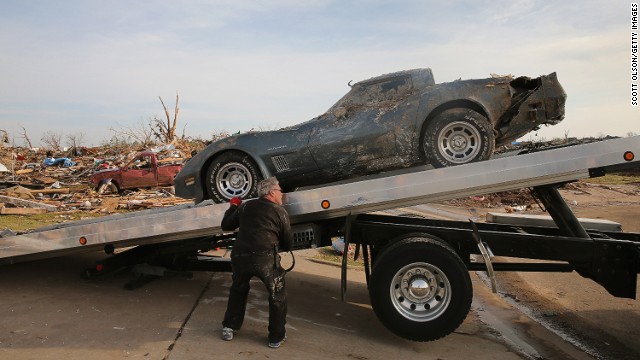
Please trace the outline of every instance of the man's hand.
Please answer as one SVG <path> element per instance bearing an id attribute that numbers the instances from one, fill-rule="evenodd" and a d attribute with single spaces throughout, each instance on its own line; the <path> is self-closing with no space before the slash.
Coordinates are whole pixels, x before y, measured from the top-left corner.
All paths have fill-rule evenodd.
<path id="1" fill-rule="evenodd" d="M 242 202 L 241 198 L 239 197 L 235 197 L 230 200 L 230 204 L 233 205 L 240 206 L 240 205 Z"/>

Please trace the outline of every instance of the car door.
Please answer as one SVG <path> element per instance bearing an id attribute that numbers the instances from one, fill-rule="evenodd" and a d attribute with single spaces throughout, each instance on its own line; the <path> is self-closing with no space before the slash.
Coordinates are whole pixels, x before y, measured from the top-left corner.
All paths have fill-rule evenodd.
<path id="1" fill-rule="evenodd" d="M 319 168 L 323 169 L 337 167 L 342 168 L 356 163 L 391 155 L 395 153 L 395 134 L 370 119 L 375 115 L 371 108 L 349 117 L 337 117 L 333 114 L 328 114 L 322 123 L 315 128 L 311 134 L 309 144 L 309 149 Z"/>
<path id="2" fill-rule="evenodd" d="M 166 164 L 164 165 L 158 162 L 156 167 L 157 175 L 157 180 L 158 186 L 164 186 L 173 184 L 174 176 L 179 172 L 180 166 L 175 164 Z"/>
<path id="3" fill-rule="evenodd" d="M 122 181 L 121 188 L 135 188 L 152 187 L 157 186 L 157 181 L 155 169 L 153 165 L 151 155 L 139 155 L 128 163 L 122 173 Z"/>

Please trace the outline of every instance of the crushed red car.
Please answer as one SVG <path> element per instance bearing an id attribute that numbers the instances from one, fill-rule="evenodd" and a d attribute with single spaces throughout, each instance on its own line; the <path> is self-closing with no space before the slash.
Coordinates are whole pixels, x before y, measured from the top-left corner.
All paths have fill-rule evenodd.
<path id="1" fill-rule="evenodd" d="M 91 180 L 96 191 L 99 193 L 109 192 L 116 193 L 126 189 L 134 189 L 173 185 L 176 174 L 182 169 L 183 165 L 174 163 L 162 164 L 159 160 L 156 153 L 152 152 L 140 152 L 132 160 L 122 167 L 100 170 L 93 174 Z"/>

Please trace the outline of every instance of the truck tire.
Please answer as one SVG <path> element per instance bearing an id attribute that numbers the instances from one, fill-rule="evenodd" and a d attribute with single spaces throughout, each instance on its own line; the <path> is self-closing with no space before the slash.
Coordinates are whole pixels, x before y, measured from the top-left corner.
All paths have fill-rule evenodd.
<path id="1" fill-rule="evenodd" d="M 432 341 L 450 334 L 464 321 L 470 309 L 473 294 L 471 280 L 467 269 L 460 257 L 447 245 L 441 240 L 426 234 L 412 234 L 384 250 L 374 265 L 369 287 L 371 304 L 376 315 L 387 328 L 400 337 L 414 341 Z"/>
<path id="2" fill-rule="evenodd" d="M 100 183 L 96 189 L 97 193 L 101 195 L 106 194 L 118 194 L 119 192 L 119 188 L 118 186 L 115 182 L 111 181 L 107 181 L 109 182 Z"/>
<path id="3" fill-rule="evenodd" d="M 495 138 L 491 123 L 482 115 L 470 109 L 460 108 L 447 110 L 437 115 L 430 121 L 425 130 L 422 143 L 423 150 L 428 162 L 437 168 L 445 167 L 490 159 L 495 149 Z"/>
<path id="4" fill-rule="evenodd" d="M 222 154 L 212 162 L 207 171 L 205 184 L 207 193 L 212 200 L 217 203 L 227 202 L 233 197 L 249 198 L 257 196 L 257 185 L 261 178 L 258 168 L 250 157 L 244 154 L 237 152 L 228 152 Z"/>

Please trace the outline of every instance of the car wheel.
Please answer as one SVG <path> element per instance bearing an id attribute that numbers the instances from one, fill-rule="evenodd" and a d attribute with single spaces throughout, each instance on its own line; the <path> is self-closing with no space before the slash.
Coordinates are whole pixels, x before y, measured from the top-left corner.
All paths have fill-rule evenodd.
<path id="1" fill-rule="evenodd" d="M 460 257 L 444 242 L 427 234 L 412 234 L 385 249 L 375 263 L 371 277 L 369 290 L 372 307 L 376 315 L 387 328 L 400 337 L 414 341 L 432 341 L 450 334 L 461 324 L 469 313 L 473 294 L 471 280 L 467 269 Z"/>
<path id="2" fill-rule="evenodd" d="M 98 194 L 117 194 L 119 193 L 119 189 L 117 185 L 117 184 L 112 181 L 107 181 L 109 182 L 100 183 L 96 190 Z"/>
<path id="3" fill-rule="evenodd" d="M 227 202 L 233 197 L 248 198 L 257 196 L 257 185 L 261 178 L 257 165 L 252 160 L 249 156 L 235 152 L 229 152 L 221 155 L 212 162 L 208 169 L 206 176 L 206 189 L 209 196 L 214 202 L 219 203 Z"/>
<path id="4" fill-rule="evenodd" d="M 490 159 L 495 148 L 495 138 L 491 124 L 484 116 L 470 109 L 458 108 L 444 111 L 431 120 L 425 130 L 422 144 L 424 153 L 428 160 L 435 168 L 457 165 Z"/>

